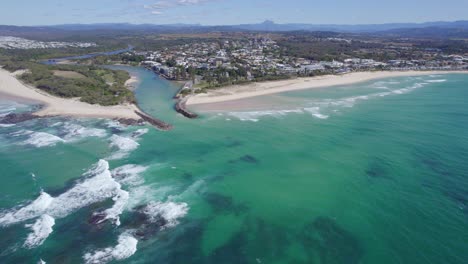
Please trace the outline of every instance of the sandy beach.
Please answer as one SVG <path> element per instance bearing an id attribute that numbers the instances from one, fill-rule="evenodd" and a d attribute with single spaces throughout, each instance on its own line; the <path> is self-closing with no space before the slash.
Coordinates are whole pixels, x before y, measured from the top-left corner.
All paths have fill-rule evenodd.
<path id="1" fill-rule="evenodd" d="M 73 99 L 66 99 L 53 96 L 33 87 L 24 84 L 16 78 L 17 73 L 11 73 L 0 68 L 0 98 L 11 99 L 15 99 L 16 98 L 20 100 L 39 103 L 45 106 L 35 114 L 39 116 L 56 116 L 54 115 L 81 117 L 112 118 L 121 118 L 139 119 L 141 118 L 133 112 L 139 108 L 132 104 L 127 105 L 107 106 L 93 105 L 79 101 L 77 98 Z"/>
<path id="2" fill-rule="evenodd" d="M 340 75 L 329 75 L 313 77 L 291 79 L 289 80 L 272 81 L 256 83 L 251 83 L 243 85 L 235 85 L 213 90 L 208 93 L 190 96 L 187 100 L 187 105 L 194 105 L 211 104 L 236 100 L 260 96 L 270 94 L 299 90 L 328 87 L 340 85 L 345 85 L 373 80 L 377 79 L 393 77 L 416 76 L 436 74 L 459 73 L 463 73 L 468 74 L 468 72 L 454 71 L 447 72 L 441 71 L 416 71 L 392 72 L 389 71 L 385 72 L 359 72 Z"/>
<path id="3" fill-rule="evenodd" d="M 135 90 L 140 80 L 139 80 L 137 76 L 131 76 L 130 79 L 129 79 L 125 82 L 125 86 L 129 89 L 133 91 L 134 90 Z"/>

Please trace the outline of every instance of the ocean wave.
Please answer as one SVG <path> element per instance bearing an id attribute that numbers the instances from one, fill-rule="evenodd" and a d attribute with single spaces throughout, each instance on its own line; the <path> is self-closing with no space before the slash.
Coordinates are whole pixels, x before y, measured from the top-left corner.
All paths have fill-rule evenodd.
<path id="1" fill-rule="evenodd" d="M 133 255 L 137 250 L 138 239 L 127 233 L 124 233 L 119 236 L 118 240 L 118 244 L 114 247 L 110 247 L 95 251 L 91 253 L 86 253 L 83 258 L 86 264 L 100 264 L 107 263 L 114 260 L 122 260 L 127 258 Z"/>
<path id="2" fill-rule="evenodd" d="M 161 218 L 165 219 L 168 223 L 163 227 L 171 227 L 176 226 L 179 222 L 178 220 L 186 215 L 188 211 L 188 206 L 186 203 L 164 202 L 166 203 L 160 202 L 151 202 L 143 209 L 143 213 L 147 215 L 151 223 L 152 222 L 156 222 Z"/>
<path id="3" fill-rule="evenodd" d="M 38 218 L 35 223 L 30 225 L 26 225 L 26 227 L 30 228 L 33 232 L 29 234 L 24 243 L 23 246 L 27 248 L 33 248 L 42 245 L 43 243 L 47 238 L 53 231 L 52 227 L 55 225 L 55 219 L 52 217 L 46 214 L 45 214 Z"/>
<path id="4" fill-rule="evenodd" d="M 139 138 L 143 135 L 149 132 L 149 129 L 147 128 L 142 128 L 144 129 L 139 129 L 133 132 L 131 136 L 133 137 L 131 138 Z"/>
<path id="5" fill-rule="evenodd" d="M 139 165 L 128 164 L 114 169 L 111 171 L 112 175 L 119 183 L 133 186 L 141 184 L 145 181 L 139 175 L 148 169 L 148 167 Z"/>
<path id="6" fill-rule="evenodd" d="M 308 112 L 314 116 L 320 119 L 326 119 L 330 116 L 326 115 L 320 113 L 320 108 L 318 107 L 312 107 L 310 108 L 304 108 L 304 110 Z"/>
<path id="7" fill-rule="evenodd" d="M 99 222 L 97 223 L 101 223 L 105 221 L 105 220 L 109 220 L 113 221 L 115 225 L 120 226 L 120 216 L 123 212 L 128 202 L 129 198 L 129 194 L 128 192 L 123 190 L 118 190 L 117 195 L 113 197 L 114 205 L 110 208 L 109 208 L 104 211 L 105 217 Z"/>
<path id="8" fill-rule="evenodd" d="M 247 121 L 258 122 L 261 117 L 270 116 L 277 117 L 281 117 L 291 113 L 302 113 L 302 110 L 298 109 L 292 109 L 288 110 L 273 110 L 259 111 L 237 112 L 229 112 L 228 115 L 236 118 L 242 121 Z"/>
<path id="9" fill-rule="evenodd" d="M 29 134 L 29 138 L 22 142 L 21 143 L 21 144 L 26 145 L 31 145 L 39 148 L 42 147 L 50 146 L 54 146 L 58 143 L 63 143 L 66 141 L 65 140 L 57 136 L 44 132 L 38 132 L 28 131 L 30 132 L 26 132 L 26 134 Z"/>
<path id="10" fill-rule="evenodd" d="M 3 117 L 18 110 L 23 109 L 25 109 L 29 106 L 12 101 L 0 101 L 0 117 Z"/>
<path id="11" fill-rule="evenodd" d="M 5 128 L 12 127 L 16 125 L 14 124 L 0 124 L 0 127 Z"/>
<path id="12" fill-rule="evenodd" d="M 440 83 L 448 81 L 445 79 L 437 79 L 435 80 L 426 80 L 426 82 L 431 83 Z"/>
<path id="13" fill-rule="evenodd" d="M 97 137 L 101 138 L 107 136 L 107 134 L 105 130 L 104 129 L 92 128 L 83 127 L 83 126 L 77 124 L 66 122 L 63 127 L 65 134 L 64 139 L 68 141 L 73 141 L 89 137 Z"/>
<path id="14" fill-rule="evenodd" d="M 117 196 L 121 190 L 120 184 L 113 179 L 109 170 L 108 161 L 100 160 L 96 166 L 84 174 L 89 177 L 74 186 L 74 187 L 56 197 L 51 196 L 43 191 L 38 198 L 27 205 L 10 211 L 0 213 L 0 226 L 6 226 L 38 217 L 45 214 L 57 219 L 62 218 L 79 209 L 94 203 L 102 201 Z"/>
<path id="15" fill-rule="evenodd" d="M 119 159 L 123 158 L 127 156 L 134 150 L 138 148 L 139 144 L 139 143 L 134 140 L 134 139 L 113 134 L 109 139 L 110 141 L 110 147 L 118 150 L 108 158 L 110 159 Z"/>
<path id="16" fill-rule="evenodd" d="M 291 113 L 309 113 L 314 117 L 321 119 L 326 119 L 330 117 L 330 114 L 336 113 L 343 108 L 353 108 L 358 102 L 391 95 L 396 95 L 408 93 L 416 89 L 423 87 L 429 83 L 427 82 L 417 82 L 410 86 L 398 89 L 389 89 L 385 91 L 363 95 L 354 96 L 337 99 L 329 99 L 311 100 L 307 102 L 307 106 L 294 109 L 282 110 L 249 111 L 245 112 L 229 112 L 226 114 L 230 117 L 234 117 L 241 121 L 245 121 L 258 122 L 263 117 L 269 116 L 279 118 Z M 375 85 L 390 84 L 399 84 L 399 82 L 394 81 L 376 82 Z M 218 114 L 218 116 L 223 116 L 223 114 Z"/>

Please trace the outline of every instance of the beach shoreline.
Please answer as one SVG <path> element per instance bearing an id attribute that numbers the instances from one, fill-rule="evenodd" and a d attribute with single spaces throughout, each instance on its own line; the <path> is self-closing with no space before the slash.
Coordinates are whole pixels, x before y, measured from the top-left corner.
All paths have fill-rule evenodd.
<path id="1" fill-rule="evenodd" d="M 110 106 L 106 106 L 94 105 L 79 101 L 79 98 L 64 98 L 56 97 L 38 89 L 25 84 L 16 78 L 17 73 L 12 73 L 0 68 L 0 98 L 10 100 L 21 100 L 25 102 L 40 104 L 42 106 L 34 115 L 42 117 L 47 116 L 65 116 L 78 117 L 101 118 L 116 118 L 140 120 L 141 118 L 134 112 L 139 110 L 137 106 L 133 104 Z"/>
<path id="2" fill-rule="evenodd" d="M 140 81 L 140 80 L 137 76 L 131 75 L 130 74 L 130 79 L 127 80 L 124 85 L 130 90 L 133 91 L 137 88 L 137 86 Z"/>
<path id="3" fill-rule="evenodd" d="M 404 77 L 455 73 L 468 74 L 468 71 L 382 71 L 380 72 L 358 72 L 341 75 L 329 75 L 272 81 L 244 84 L 246 85 L 233 85 L 214 90 L 207 93 L 188 96 L 186 102 L 187 106 L 205 105 L 233 101 L 265 95 L 273 94 L 292 91 L 331 87 L 341 85 L 348 85 L 372 80 L 396 77 Z"/>

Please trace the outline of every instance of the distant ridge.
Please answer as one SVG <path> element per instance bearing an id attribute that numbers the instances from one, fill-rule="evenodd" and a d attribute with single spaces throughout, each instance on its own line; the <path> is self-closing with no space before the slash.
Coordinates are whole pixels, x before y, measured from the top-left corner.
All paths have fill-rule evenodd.
<path id="1" fill-rule="evenodd" d="M 52 28 L 66 30 L 94 30 L 98 29 L 105 30 L 142 30 L 180 28 L 214 28 L 237 29 L 261 31 L 290 31 L 299 30 L 322 31 L 357 32 L 375 32 L 395 29 L 435 27 L 442 28 L 463 28 L 468 29 L 468 20 L 455 21 L 451 22 L 442 21 L 418 23 L 396 23 L 374 24 L 357 24 L 353 25 L 337 24 L 316 24 L 294 23 L 278 24 L 271 20 L 267 20 L 261 23 L 253 24 L 225 25 L 215 25 L 187 24 L 142 24 L 120 23 L 75 24 L 50 25 L 36 26 L 18 26 L 10 25 L 0 26 L 2 29 L 6 26 L 20 28 Z"/>
<path id="2" fill-rule="evenodd" d="M 57 34 L 65 32 L 78 32 L 81 34 L 88 34 L 93 31 L 105 33 L 113 33 L 117 32 L 128 33 L 139 33 L 143 32 L 158 33 L 183 32 L 208 32 L 223 31 L 227 32 L 236 31 L 251 31 L 274 32 L 301 31 L 322 31 L 346 33 L 367 33 L 389 35 L 405 35 L 412 34 L 439 37 L 466 37 L 468 30 L 468 20 L 450 22 L 440 21 L 436 22 L 414 23 L 363 24 L 359 25 L 323 24 L 308 24 L 294 23 L 280 24 L 267 20 L 262 23 L 253 24 L 225 25 L 211 26 L 196 24 L 165 24 L 161 25 L 149 24 L 113 23 L 87 24 L 70 24 L 43 26 L 24 26 L 0 25 L 0 35 L 10 35 L 15 36 L 30 35 L 38 37 Z"/>

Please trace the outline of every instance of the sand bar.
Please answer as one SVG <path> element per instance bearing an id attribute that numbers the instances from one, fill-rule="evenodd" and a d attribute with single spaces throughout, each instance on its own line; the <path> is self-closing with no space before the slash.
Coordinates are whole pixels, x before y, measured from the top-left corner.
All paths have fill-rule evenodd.
<path id="1" fill-rule="evenodd" d="M 213 90 L 207 93 L 190 96 L 187 101 L 187 105 L 209 104 L 230 101 L 270 94 L 299 90 L 327 87 L 341 85 L 345 85 L 373 80 L 377 79 L 394 77 L 415 76 L 437 74 L 462 73 L 468 74 L 468 71 L 385 71 L 381 72 L 359 72 L 340 75 L 328 75 L 313 77 L 300 78 L 276 81 L 272 81 L 256 83 L 251 83 L 243 85 L 235 85 Z"/>
<path id="2" fill-rule="evenodd" d="M 32 102 L 36 102 L 44 105 L 44 107 L 34 114 L 41 116 L 56 116 L 54 115 L 81 117 L 110 118 L 119 118 L 140 119 L 140 117 L 133 112 L 138 109 L 136 105 L 130 104 L 126 105 L 108 106 L 93 105 L 87 103 L 81 102 L 76 98 L 72 99 L 68 99 L 56 97 L 38 89 L 24 84 L 16 78 L 17 73 L 11 73 L 3 69 L 0 69 L 0 98 L 10 99 L 15 98 Z"/>

